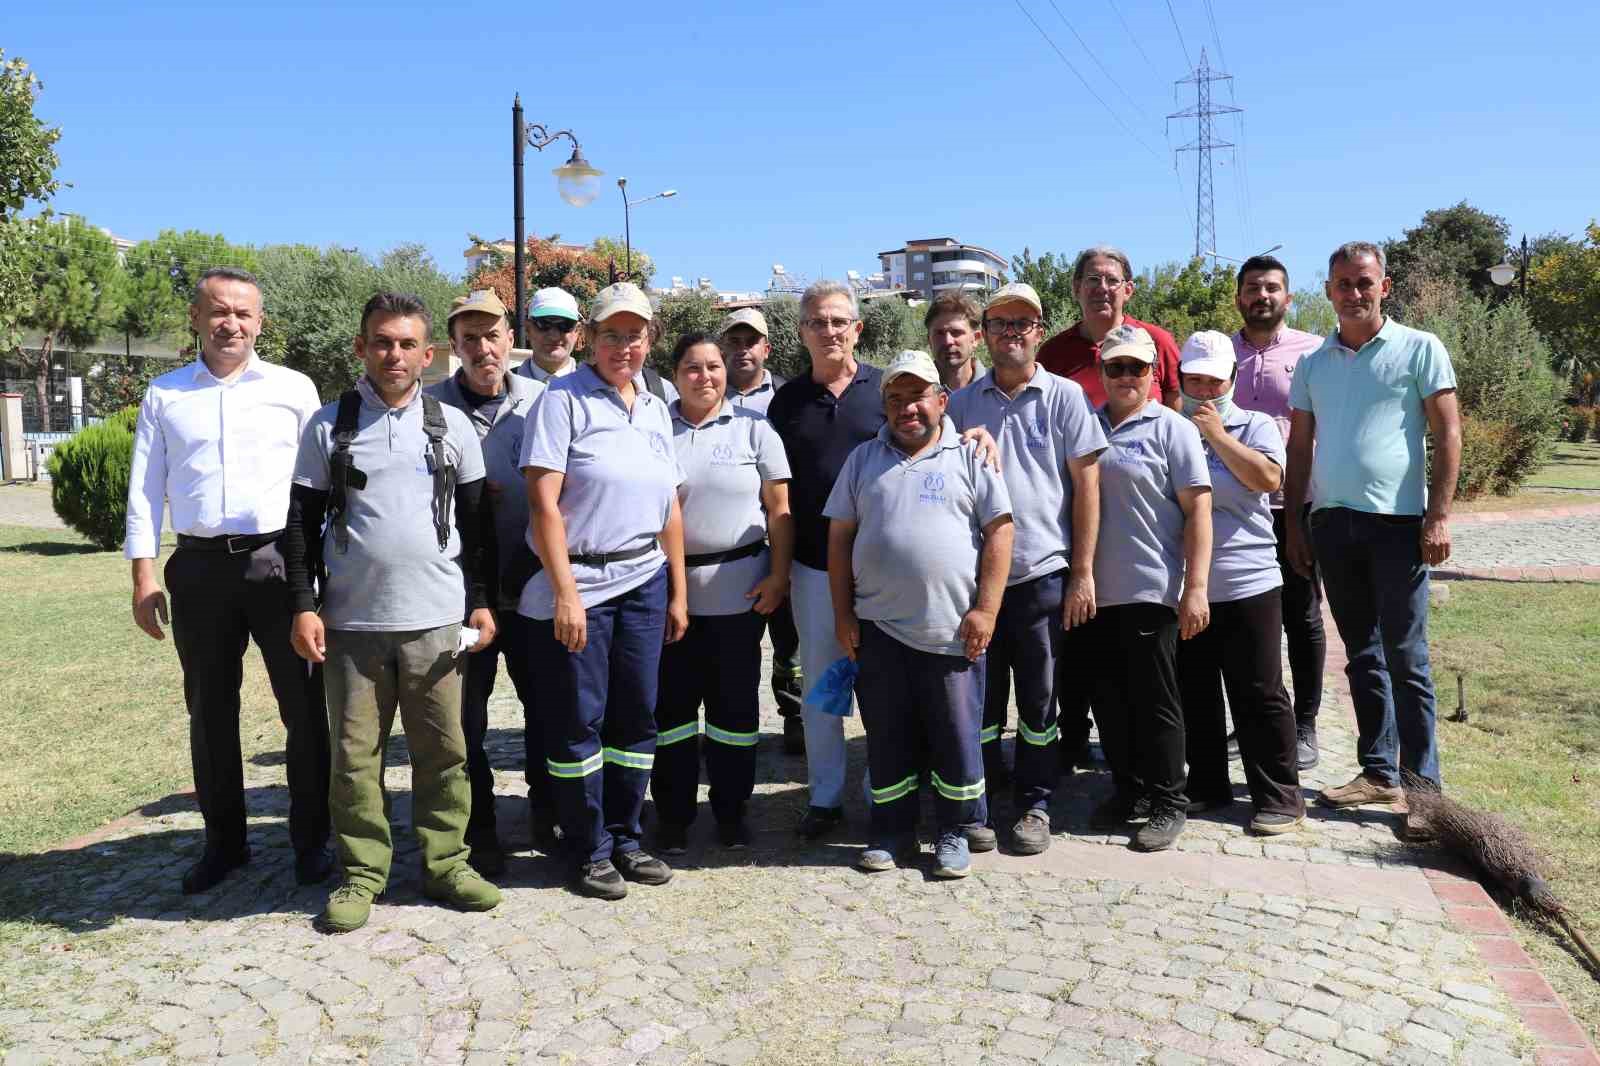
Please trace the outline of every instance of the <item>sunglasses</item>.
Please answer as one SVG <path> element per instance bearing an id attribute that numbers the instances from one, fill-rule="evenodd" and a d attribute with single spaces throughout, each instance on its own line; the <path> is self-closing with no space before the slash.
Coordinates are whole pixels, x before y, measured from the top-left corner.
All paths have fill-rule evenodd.
<path id="1" fill-rule="evenodd" d="M 1152 365 L 1146 363 L 1120 360 L 1100 364 L 1104 375 L 1109 379 L 1115 380 L 1129 375 L 1142 378 L 1150 374 Z"/>
<path id="2" fill-rule="evenodd" d="M 532 327 L 540 332 L 551 332 L 564 333 L 576 329 L 580 323 L 573 320 L 557 316 L 530 318 L 529 323 Z"/>

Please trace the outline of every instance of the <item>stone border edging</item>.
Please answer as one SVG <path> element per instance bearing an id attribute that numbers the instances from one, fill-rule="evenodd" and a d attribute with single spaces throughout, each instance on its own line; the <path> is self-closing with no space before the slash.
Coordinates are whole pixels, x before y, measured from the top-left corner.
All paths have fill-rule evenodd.
<path id="1" fill-rule="evenodd" d="M 1527 522 L 1578 517 L 1600 516 L 1600 504 L 1561 506 L 1550 508 L 1535 508 L 1513 511 L 1493 511 L 1452 513 L 1449 520 L 1452 525 L 1495 524 Z"/>
<path id="2" fill-rule="evenodd" d="M 1432 569 L 1429 574 L 1432 580 L 1555 583 L 1600 583 L 1600 565 L 1531 565 L 1527 566 L 1466 567 L 1445 567 Z"/>

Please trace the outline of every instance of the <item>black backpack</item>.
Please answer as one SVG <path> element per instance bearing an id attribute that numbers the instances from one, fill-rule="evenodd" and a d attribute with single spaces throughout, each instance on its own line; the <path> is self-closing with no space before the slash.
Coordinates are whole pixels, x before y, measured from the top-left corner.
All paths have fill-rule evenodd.
<path id="1" fill-rule="evenodd" d="M 332 435 L 334 447 L 330 460 L 330 487 L 328 519 L 334 531 L 337 550 L 343 553 L 348 549 L 348 518 L 349 491 L 364 489 L 367 483 L 367 474 L 354 466 L 350 449 L 357 432 L 357 421 L 362 400 L 360 392 L 352 388 L 341 395 Z M 441 405 L 433 395 L 422 393 L 423 425 L 429 441 L 426 463 L 433 478 L 432 511 L 440 551 L 447 551 L 451 530 L 451 510 L 456 480 L 456 466 L 448 461 L 448 454 L 444 444 L 448 429 Z"/>

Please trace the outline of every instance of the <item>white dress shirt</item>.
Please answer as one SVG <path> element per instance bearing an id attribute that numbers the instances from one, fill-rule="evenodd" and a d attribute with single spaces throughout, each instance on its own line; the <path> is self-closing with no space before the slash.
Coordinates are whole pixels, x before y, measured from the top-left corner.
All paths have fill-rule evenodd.
<path id="1" fill-rule="evenodd" d="M 244 367 L 230 382 L 214 377 L 202 359 L 152 380 L 138 413 L 130 475 L 124 555 L 130 559 L 158 557 L 165 500 L 170 506 L 174 532 L 200 537 L 270 532 L 283 528 L 287 517 L 291 479 L 303 429 L 321 405 L 315 386 L 304 374 L 264 361 L 253 353 Z"/>

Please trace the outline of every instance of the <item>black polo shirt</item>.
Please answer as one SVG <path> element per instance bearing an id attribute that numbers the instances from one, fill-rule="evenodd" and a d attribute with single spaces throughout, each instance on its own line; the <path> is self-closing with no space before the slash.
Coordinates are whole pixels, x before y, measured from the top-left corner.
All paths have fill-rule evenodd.
<path id="1" fill-rule="evenodd" d="M 795 562 L 821 571 L 827 568 L 828 521 L 822 511 L 848 456 L 860 444 L 875 437 L 886 421 L 881 393 L 882 370 L 859 360 L 853 379 L 837 398 L 808 374 L 789 381 L 777 391 L 766 414 L 782 440 L 792 469 L 788 492 L 795 525 Z"/>

